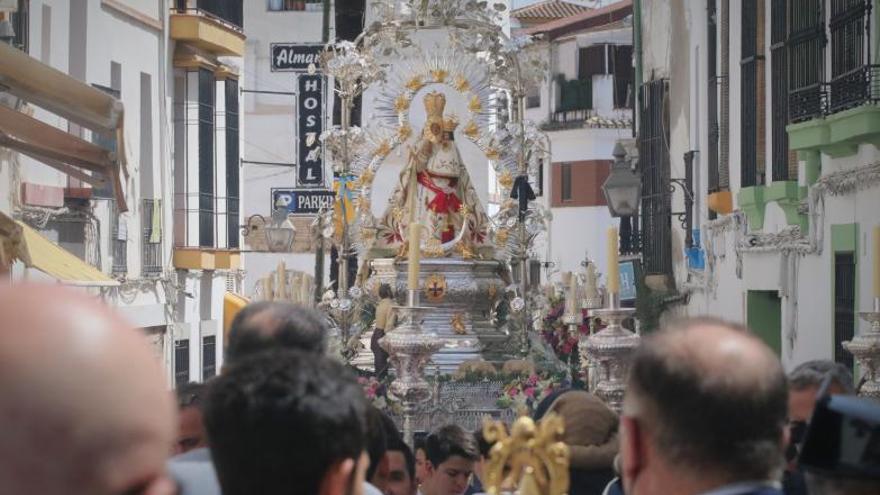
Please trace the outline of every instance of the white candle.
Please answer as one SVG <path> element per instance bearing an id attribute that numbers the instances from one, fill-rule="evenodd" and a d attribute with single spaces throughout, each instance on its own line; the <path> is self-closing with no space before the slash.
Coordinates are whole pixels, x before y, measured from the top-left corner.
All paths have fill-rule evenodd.
<path id="1" fill-rule="evenodd" d="M 409 240 L 408 259 L 409 263 L 408 268 L 408 284 L 407 288 L 410 290 L 418 290 L 419 286 L 418 278 L 420 258 L 420 224 L 417 222 L 411 222 L 409 225 Z"/>
<path id="2" fill-rule="evenodd" d="M 608 235 L 607 243 L 608 249 L 608 264 L 607 287 L 609 294 L 615 294 L 619 293 L 619 271 L 618 248 L 618 230 L 612 227 L 608 229 L 607 235 Z"/>

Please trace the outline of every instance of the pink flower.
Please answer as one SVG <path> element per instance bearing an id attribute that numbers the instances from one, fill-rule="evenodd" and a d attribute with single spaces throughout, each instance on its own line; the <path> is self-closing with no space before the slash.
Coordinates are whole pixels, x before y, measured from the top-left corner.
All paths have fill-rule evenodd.
<path id="1" fill-rule="evenodd" d="M 527 383 L 532 386 L 536 385 L 538 381 L 539 377 L 535 374 L 532 374 L 528 379 Z"/>
<path id="2" fill-rule="evenodd" d="M 512 398 L 516 397 L 518 391 L 516 387 L 512 387 L 507 391 L 507 395 Z"/>
<path id="3" fill-rule="evenodd" d="M 525 387 L 524 394 L 528 397 L 534 400 L 535 396 L 535 387 L 531 386 L 526 388 Z"/>

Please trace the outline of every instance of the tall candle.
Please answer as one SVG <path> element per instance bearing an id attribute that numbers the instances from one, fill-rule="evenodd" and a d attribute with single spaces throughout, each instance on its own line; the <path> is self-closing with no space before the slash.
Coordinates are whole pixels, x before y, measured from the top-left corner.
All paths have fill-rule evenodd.
<path id="1" fill-rule="evenodd" d="M 567 283 L 568 287 L 565 300 L 565 314 L 574 314 L 576 306 L 577 278 L 573 272 L 566 272 L 563 277 L 563 281 Z"/>
<path id="2" fill-rule="evenodd" d="M 608 249 L 608 264 L 607 289 L 609 294 L 615 294 L 619 293 L 619 272 L 618 249 L 618 230 L 612 227 L 608 229 L 608 237 L 607 241 Z"/>
<path id="3" fill-rule="evenodd" d="M 585 298 L 598 298 L 598 293 L 596 280 L 597 278 L 596 271 L 594 263 L 589 263 L 586 268 L 586 273 Z"/>
<path id="4" fill-rule="evenodd" d="M 419 286 L 418 277 L 419 271 L 420 249 L 420 224 L 417 222 L 410 222 L 409 227 L 409 240 L 408 257 L 409 262 L 408 269 L 408 284 L 407 288 L 410 290 L 418 290 Z"/>
<path id="5" fill-rule="evenodd" d="M 873 232 L 873 290 L 875 298 L 880 298 L 880 225 L 874 227 Z"/>

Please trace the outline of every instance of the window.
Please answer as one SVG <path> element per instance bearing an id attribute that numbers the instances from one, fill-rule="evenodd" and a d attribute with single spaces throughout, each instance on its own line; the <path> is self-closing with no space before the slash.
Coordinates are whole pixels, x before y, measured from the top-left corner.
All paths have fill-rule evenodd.
<path id="1" fill-rule="evenodd" d="M 591 79 L 595 75 L 602 75 L 608 73 L 608 66 L 606 61 L 607 45 L 594 45 L 579 49 L 578 54 L 578 79 Z"/>
<path id="2" fill-rule="evenodd" d="M 199 247 L 213 247 L 215 243 L 215 217 L 214 174 L 215 170 L 214 155 L 215 123 L 214 118 L 215 96 L 215 82 L 213 72 L 202 68 L 198 72 L 198 99 L 199 103 L 198 120 L 198 131 L 199 141 L 198 145 L 199 195 Z"/>
<path id="3" fill-rule="evenodd" d="M 527 109 L 540 107 L 541 103 L 540 87 L 536 86 L 531 88 L 527 91 L 526 98 L 526 107 Z"/>
<path id="4" fill-rule="evenodd" d="M 41 13 L 42 13 L 41 28 L 41 52 L 40 61 L 47 65 L 51 65 L 51 44 L 52 40 L 51 33 L 51 19 L 52 7 L 43 3 Z"/>
<path id="5" fill-rule="evenodd" d="M 174 380 L 175 386 L 181 386 L 186 384 L 190 381 L 189 356 L 189 339 L 182 339 L 175 342 L 174 365 Z"/>
<path id="6" fill-rule="evenodd" d="M 126 221 L 121 215 L 115 200 L 111 199 L 108 201 L 109 207 L 109 214 L 111 239 L 110 239 L 112 259 L 111 271 L 113 275 L 124 276 L 127 272 L 127 240 L 128 234 Z"/>
<path id="7" fill-rule="evenodd" d="M 226 79 L 225 84 L 226 157 L 227 191 L 227 224 L 228 242 L 227 246 L 231 249 L 239 249 L 239 200 L 240 178 L 239 131 L 239 90 L 238 81 L 231 79 Z"/>
<path id="8" fill-rule="evenodd" d="M 12 13 L 10 19 L 14 32 L 13 45 L 23 51 L 28 52 L 29 48 L 29 18 L 30 4 L 29 0 L 18 0 L 17 11 Z"/>
<path id="9" fill-rule="evenodd" d="M 574 162 L 553 164 L 552 169 L 550 207 L 584 207 L 605 206 L 606 202 L 601 187 L 609 175 L 611 160 L 585 160 Z"/>
<path id="10" fill-rule="evenodd" d="M 643 265 L 645 274 L 672 274 L 671 210 L 670 179 L 670 159 L 667 144 L 669 140 L 669 119 L 668 104 L 669 84 L 667 79 L 658 79 L 645 83 L 641 89 L 639 109 L 639 162 L 642 178 L 642 190 L 641 221 Z"/>
<path id="11" fill-rule="evenodd" d="M 831 53 L 830 112 L 838 112 L 861 104 L 871 98 L 871 84 L 875 78 L 870 66 L 868 43 L 866 34 L 869 30 L 868 17 L 871 8 L 869 0 L 832 0 L 830 21 L 831 43 Z"/>
<path id="12" fill-rule="evenodd" d="M 626 45 L 610 46 L 612 55 L 610 59 L 612 66 L 611 72 L 614 74 L 614 108 L 632 108 L 632 87 L 634 76 L 634 69 L 632 63 L 632 57 L 633 53 L 632 46 Z"/>
<path id="13" fill-rule="evenodd" d="M 216 375 L 216 340 L 215 336 L 204 336 L 202 340 L 202 380 L 206 380 Z"/>
<path id="14" fill-rule="evenodd" d="M 843 348 L 842 343 L 853 339 L 855 334 L 855 310 L 856 270 L 854 253 L 850 252 L 835 252 L 834 291 L 834 357 L 836 362 L 846 365 L 851 372 L 853 371 L 853 355 Z"/>
<path id="15" fill-rule="evenodd" d="M 536 197 L 540 197 L 543 196 L 544 171 L 545 164 L 543 158 L 538 161 L 537 173 L 534 190 Z"/>
<path id="16" fill-rule="evenodd" d="M 162 227 L 161 200 L 144 199 L 142 210 L 142 275 L 155 275 L 162 273 Z"/>
<path id="17" fill-rule="evenodd" d="M 759 79 L 758 63 L 760 56 L 758 41 L 758 0 L 742 0 L 742 27 L 741 40 L 742 58 L 740 62 L 741 70 L 741 166 L 741 187 L 748 187 L 757 185 L 758 152 L 757 145 L 759 129 L 758 107 L 763 103 L 758 101 L 758 83 Z"/>
<path id="18" fill-rule="evenodd" d="M 195 3 L 197 10 L 208 14 L 225 22 L 239 29 L 243 28 L 243 0 L 196 0 L 194 3 L 193 0 L 176 0 L 177 8 L 178 12 L 186 12 L 191 4 Z"/>
<path id="19" fill-rule="evenodd" d="M 566 164 L 561 165 L 561 189 L 562 187 L 561 200 L 564 201 L 570 201 L 572 198 L 572 175 L 571 164 Z"/>
<path id="20" fill-rule="evenodd" d="M 788 3 L 789 31 L 787 46 L 789 69 L 788 73 L 789 91 L 789 121 L 794 122 L 808 120 L 822 115 L 824 102 L 824 66 L 825 53 L 824 0 L 801 0 Z"/>
<path id="21" fill-rule="evenodd" d="M 788 66 L 786 46 L 787 30 L 787 10 L 788 0 L 772 0 L 771 17 L 771 68 L 772 76 L 771 80 L 772 104 L 772 181 L 787 181 L 792 176 L 796 176 L 796 160 L 790 159 L 790 154 L 786 129 L 788 118 L 788 101 L 787 97 L 788 79 Z M 790 162 L 794 162 L 794 173 L 790 174 Z"/>
<path id="22" fill-rule="evenodd" d="M 111 74 L 110 87 L 94 84 L 92 86 L 118 99 L 121 99 L 122 73 L 121 63 L 111 61 L 110 74 Z M 111 151 L 116 152 L 117 143 L 115 134 L 103 134 L 92 131 L 92 143 Z M 95 187 L 92 192 L 93 197 L 111 199 L 115 197 L 112 182 L 108 178 L 102 187 Z"/>
<path id="23" fill-rule="evenodd" d="M 140 73 L 140 158 L 139 162 L 140 172 L 140 190 L 142 198 L 151 199 L 155 198 L 154 179 L 153 146 L 153 125 L 152 82 L 151 75 L 146 73 Z"/>
<path id="24" fill-rule="evenodd" d="M 708 190 L 711 194 L 720 190 L 719 169 L 719 139 L 720 135 L 718 109 L 717 42 L 717 23 L 716 0 L 707 0 L 707 71 L 708 75 L 707 94 L 708 150 L 707 154 L 708 170 Z M 709 210 L 710 220 L 715 218 L 716 213 Z"/>
<path id="25" fill-rule="evenodd" d="M 323 0 L 268 0 L 268 5 L 267 7 L 269 11 L 323 11 Z"/>

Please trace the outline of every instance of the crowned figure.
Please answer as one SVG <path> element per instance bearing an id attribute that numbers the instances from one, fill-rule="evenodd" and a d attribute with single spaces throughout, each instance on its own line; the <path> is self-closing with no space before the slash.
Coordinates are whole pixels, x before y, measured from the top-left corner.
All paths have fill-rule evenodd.
<path id="1" fill-rule="evenodd" d="M 422 248 L 427 256 L 443 256 L 453 254 L 471 257 L 486 249 L 488 218 L 474 189 L 456 144 L 454 134 L 459 122 L 454 118 L 444 116 L 446 101 L 445 94 L 434 91 L 425 95 L 424 102 L 427 116 L 424 128 L 411 150 L 407 164 L 401 173 L 398 186 L 392 196 L 391 207 L 382 219 L 377 240 L 385 246 L 401 252 L 405 245 L 409 222 L 417 221 L 424 226 L 421 241 Z"/>

